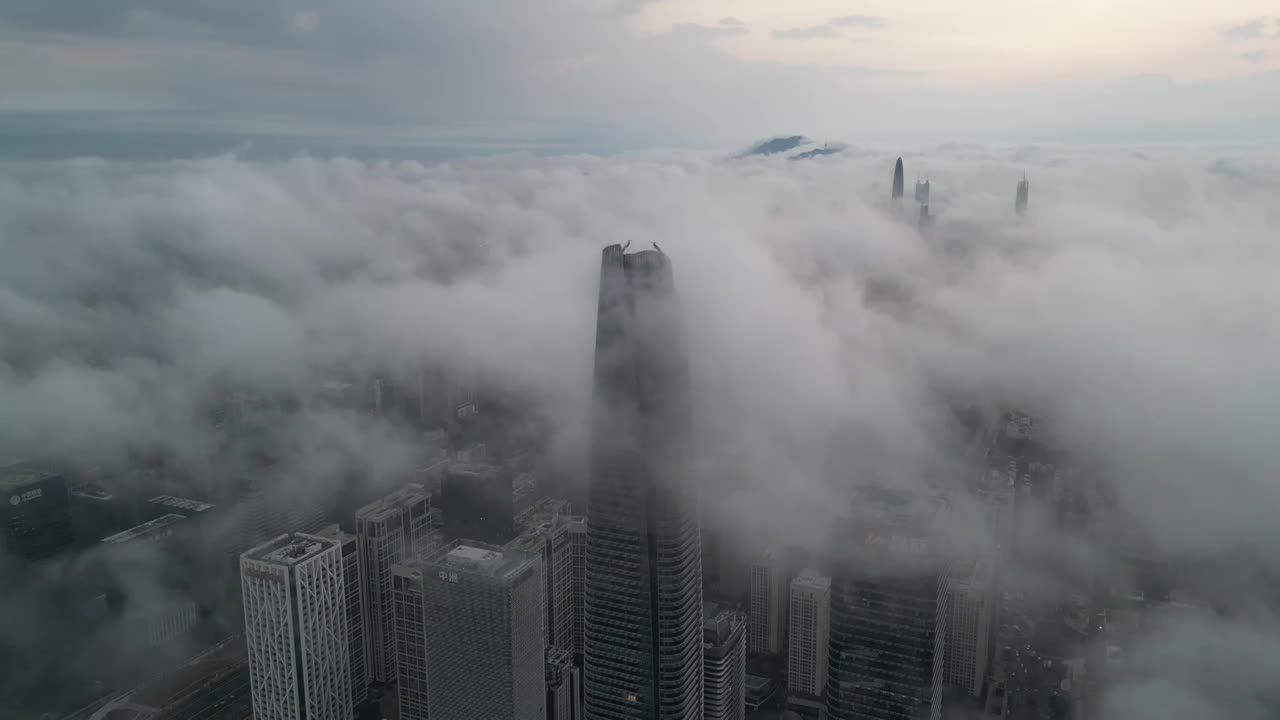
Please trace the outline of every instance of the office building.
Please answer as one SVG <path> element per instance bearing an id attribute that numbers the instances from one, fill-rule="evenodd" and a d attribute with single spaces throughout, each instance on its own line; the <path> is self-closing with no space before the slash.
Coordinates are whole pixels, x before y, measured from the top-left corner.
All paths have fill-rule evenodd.
<path id="1" fill-rule="evenodd" d="M 1015 210 L 1018 215 L 1022 215 L 1026 211 L 1029 200 L 1029 180 L 1025 177 L 1018 183 L 1015 201 Z"/>
<path id="2" fill-rule="evenodd" d="M 346 623 L 353 706 L 359 708 L 368 698 L 368 682 L 364 643 L 364 626 L 361 569 L 359 561 L 359 546 L 357 536 L 344 532 L 335 524 L 319 530 L 316 535 L 334 540 L 339 545 L 342 558 L 347 618 Z"/>
<path id="3" fill-rule="evenodd" d="M 823 693 L 827 675 L 830 626 L 831 580 L 812 569 L 805 569 L 790 584 L 788 656 L 787 673 L 789 692 L 794 695 L 820 697 Z"/>
<path id="4" fill-rule="evenodd" d="M 900 200 L 904 195 L 905 184 L 904 181 L 904 169 L 902 157 L 898 157 L 895 163 L 891 198 L 894 200 Z"/>
<path id="5" fill-rule="evenodd" d="M 571 552 L 572 593 L 571 628 L 572 640 L 571 649 L 577 665 L 581 668 L 582 664 L 585 611 L 585 574 L 587 535 L 588 530 L 586 519 L 580 516 L 574 516 L 569 519 L 567 527 L 570 538 Z"/>
<path id="6" fill-rule="evenodd" d="M 546 707 L 545 684 L 546 655 L 543 641 L 542 568 L 539 556 L 462 539 L 442 547 L 416 566 L 421 573 L 423 633 L 426 659 L 428 705 L 430 717 L 454 720 L 542 720 Z"/>
<path id="7" fill-rule="evenodd" d="M 497 465 L 470 463 L 456 463 L 447 469 L 443 478 L 440 501 L 443 510 L 444 534 L 449 539 L 467 538 L 498 545 L 508 542 L 515 536 L 514 517 L 514 491 L 512 474 L 505 468 Z"/>
<path id="8" fill-rule="evenodd" d="M 430 548 L 430 532 L 431 496 L 421 485 L 411 484 L 359 509 L 356 514 L 359 561 L 362 566 L 362 610 L 364 614 L 364 646 L 366 672 L 370 682 L 389 683 L 396 680 L 393 609 L 390 597 L 392 567 L 408 559 L 422 555 Z"/>
<path id="9" fill-rule="evenodd" d="M 241 582 L 246 624 L 245 639 L 248 655 L 254 720 L 351 720 L 353 713 L 347 637 L 346 595 L 341 548 L 335 540 L 296 533 L 283 535 L 245 553 L 241 559 Z"/>
<path id="10" fill-rule="evenodd" d="M 66 481 L 62 475 L 30 463 L 20 463 L 0 468 L 0 547 L 9 554 L 27 561 L 43 559 L 66 549 L 73 541 L 69 495 Z"/>
<path id="11" fill-rule="evenodd" d="M 749 620 L 748 650 L 753 653 L 776 654 L 782 653 L 786 620 L 786 581 L 782 558 L 776 550 L 769 548 L 752 561 L 750 571 Z"/>
<path id="12" fill-rule="evenodd" d="M 991 564 L 988 559 L 968 559 L 954 564 L 952 571 L 952 580 L 948 586 L 949 599 L 947 605 L 949 614 L 945 642 L 944 682 L 948 685 L 980 698 L 991 653 L 992 628 L 995 602 L 995 588 Z"/>
<path id="13" fill-rule="evenodd" d="M 545 610 L 544 639 L 547 644 L 570 650 L 573 644 L 573 598 L 574 588 L 572 538 L 569 528 L 571 518 L 569 502 L 561 500 L 545 499 L 519 516 L 518 524 L 522 529 L 518 536 L 506 544 L 506 548 L 519 550 L 539 556 L 542 560 L 544 583 L 543 597 Z"/>
<path id="14" fill-rule="evenodd" d="M 391 595 L 396 643 L 397 691 L 400 720 L 427 720 L 429 705 L 426 658 L 426 640 L 423 610 L 423 573 L 419 560 L 413 559 L 392 568 L 392 590 Z"/>
<path id="15" fill-rule="evenodd" d="M 577 670 L 574 666 L 570 654 L 560 647 L 546 646 L 545 654 L 546 720 L 579 720 L 581 716 L 580 710 L 577 706 Z"/>
<path id="16" fill-rule="evenodd" d="M 705 720 L 744 720 L 746 710 L 746 622 L 742 615 L 713 603 L 703 603 L 704 622 L 703 627 L 703 703 Z"/>
<path id="17" fill-rule="evenodd" d="M 939 720 L 941 712 L 948 570 L 942 543 L 948 508 L 942 500 L 872 487 L 859 490 L 851 514 L 837 522 L 834 531 L 828 678 L 825 690 L 830 720 Z"/>
<path id="18" fill-rule="evenodd" d="M 584 640 L 585 713 L 594 720 L 637 718 L 682 720 L 702 717 L 703 685 L 700 537 L 696 492 L 687 472 L 692 430 L 688 366 L 670 259 L 658 249 L 628 254 L 615 244 L 603 250 L 597 325 L 588 507 Z"/>

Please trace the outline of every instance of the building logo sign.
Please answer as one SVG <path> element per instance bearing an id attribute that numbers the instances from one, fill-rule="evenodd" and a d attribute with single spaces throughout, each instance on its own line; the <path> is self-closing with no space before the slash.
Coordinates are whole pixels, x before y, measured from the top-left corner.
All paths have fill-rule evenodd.
<path id="1" fill-rule="evenodd" d="M 36 499 L 42 496 L 43 492 L 41 488 L 36 488 L 27 491 L 19 495 L 14 495 L 10 497 L 9 501 L 11 505 L 15 506 L 20 504 L 20 503 Z"/>
<path id="2" fill-rule="evenodd" d="M 244 572 L 248 576 L 273 582 L 281 582 L 284 580 L 278 574 L 254 568 L 246 568 Z"/>
<path id="3" fill-rule="evenodd" d="M 440 580 L 454 583 L 458 583 L 458 574 L 455 572 L 448 572 L 444 570 L 440 570 L 437 575 Z"/>

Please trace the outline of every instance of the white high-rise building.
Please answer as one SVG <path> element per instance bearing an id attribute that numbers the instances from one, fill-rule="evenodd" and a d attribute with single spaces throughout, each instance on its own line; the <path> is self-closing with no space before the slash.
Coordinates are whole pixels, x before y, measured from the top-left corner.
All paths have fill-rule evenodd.
<path id="1" fill-rule="evenodd" d="M 765 551 L 752 562 L 750 573 L 748 650 L 753 653 L 777 654 L 782 652 L 784 634 L 786 593 L 783 564 L 779 553 L 772 549 Z"/>
<path id="2" fill-rule="evenodd" d="M 340 546 L 343 559 L 343 567 L 347 609 L 348 651 L 352 682 L 352 700 L 355 707 L 362 705 L 368 698 L 368 685 L 364 649 L 364 619 L 362 611 L 362 587 L 358 557 L 358 542 L 356 536 L 342 532 L 339 525 L 335 524 L 317 531 L 317 535 L 335 540 Z"/>
<path id="3" fill-rule="evenodd" d="M 341 547 L 335 540 L 296 533 L 283 535 L 243 554 L 240 562 L 254 720 L 350 720 L 353 716 L 351 677 L 349 664 L 346 598 Z"/>
<path id="4" fill-rule="evenodd" d="M 431 495 L 422 485 L 410 484 L 358 510 L 356 516 L 359 559 L 362 567 L 365 660 L 369 681 L 388 683 L 396 681 L 395 650 L 395 637 L 391 599 L 392 567 L 414 557 L 419 557 L 431 548 Z"/>
<path id="5" fill-rule="evenodd" d="M 819 698 L 822 694 L 826 682 L 830 628 L 830 612 L 831 582 L 829 577 L 821 576 L 815 569 L 805 569 L 790 584 L 788 657 L 787 672 L 789 693 Z"/>
<path id="6" fill-rule="evenodd" d="M 950 686 L 962 689 L 976 697 L 981 696 L 987 668 L 991 654 L 991 641 L 995 591 L 991 563 L 985 559 L 959 561 L 953 566 L 952 579 L 947 589 L 949 595 L 947 633 L 945 639 L 944 682 Z"/>

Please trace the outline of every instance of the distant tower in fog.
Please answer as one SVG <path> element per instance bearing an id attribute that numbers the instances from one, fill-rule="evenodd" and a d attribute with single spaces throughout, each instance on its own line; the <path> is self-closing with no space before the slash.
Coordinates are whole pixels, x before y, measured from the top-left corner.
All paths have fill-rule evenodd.
<path id="1" fill-rule="evenodd" d="M 1025 213 L 1028 204 L 1029 196 L 1029 180 L 1025 177 L 1018 183 L 1015 204 L 1015 210 L 1018 215 Z"/>
<path id="2" fill-rule="evenodd" d="M 892 198 L 895 200 L 901 199 L 904 195 L 904 170 L 902 158 L 898 157 L 895 164 L 892 192 Z"/>
<path id="3" fill-rule="evenodd" d="M 923 182 L 917 180 L 915 187 L 914 195 L 917 202 L 923 205 L 929 205 L 930 189 L 930 183 L 927 179 Z"/>

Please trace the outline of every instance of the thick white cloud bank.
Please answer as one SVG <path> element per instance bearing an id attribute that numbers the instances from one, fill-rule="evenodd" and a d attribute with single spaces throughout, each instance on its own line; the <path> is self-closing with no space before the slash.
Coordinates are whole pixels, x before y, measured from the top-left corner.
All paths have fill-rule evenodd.
<path id="1" fill-rule="evenodd" d="M 428 166 L 310 159 L 260 165 L 229 157 L 155 164 L 119 164 L 88 160 L 0 167 L 0 460 L 36 456 L 103 460 L 130 446 L 157 445 L 196 458 L 213 445 L 196 412 L 213 387 L 304 390 L 318 385 L 334 367 L 405 367 L 424 359 L 535 394 L 556 421 L 563 452 L 580 452 L 586 435 L 599 249 L 610 243 L 657 244 L 672 258 L 688 322 L 703 465 L 709 493 L 729 513 L 752 509 L 766 531 L 813 541 L 815 512 L 840 506 L 840 489 L 863 479 L 915 484 L 962 468 L 945 436 L 948 400 L 1031 406 L 1049 416 L 1063 444 L 1105 471 L 1124 509 L 1164 550 L 1198 558 L 1247 554 L 1271 568 L 1280 542 L 1280 447 L 1273 441 L 1280 361 L 1280 287 L 1273 278 L 1280 263 L 1280 159 L 1274 146 L 1204 150 L 990 149 L 941 147 L 906 157 L 908 183 L 917 172 L 932 179 L 936 225 L 923 235 L 887 207 L 892 154 L 856 150 L 814 161 L 726 160 L 695 155 L 490 159 Z M 1275 665 L 1279 641 L 1259 615 L 1237 623 L 1197 625 L 1191 639 L 1230 665 L 1230 637 L 1258 635 L 1252 653 Z M 1149 686 L 1117 688 L 1107 707 L 1124 717 L 1170 717 L 1141 701 Z M 1195 718 L 1240 709 L 1216 694 L 1200 694 Z M 1014 188 L 1025 170 L 1031 181 L 1031 211 L 1014 216 Z M 1236 677 L 1240 694 L 1265 692 L 1266 684 Z"/>

